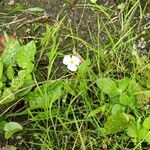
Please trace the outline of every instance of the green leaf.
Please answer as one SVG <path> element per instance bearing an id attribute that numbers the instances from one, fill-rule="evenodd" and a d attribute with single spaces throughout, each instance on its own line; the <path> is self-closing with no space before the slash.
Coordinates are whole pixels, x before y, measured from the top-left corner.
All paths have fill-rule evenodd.
<path id="1" fill-rule="evenodd" d="M 80 64 L 78 68 L 78 73 L 80 77 L 87 73 L 90 69 L 89 67 L 91 64 L 90 60 L 88 58 L 87 60 Z"/>
<path id="2" fill-rule="evenodd" d="M 9 65 L 6 72 L 8 79 L 12 80 L 14 77 L 14 70 L 12 66 L 13 65 Z"/>
<path id="3" fill-rule="evenodd" d="M 2 62 L 5 63 L 3 64 L 7 66 L 12 65 L 12 66 L 16 65 L 16 56 L 20 47 L 20 44 L 18 40 L 14 39 L 8 39 L 8 40 L 5 44 L 5 48 L 3 52 L 1 58 L 2 56 Z"/>
<path id="4" fill-rule="evenodd" d="M 127 135 L 133 138 L 134 138 L 138 137 L 138 133 L 137 124 L 133 123 L 135 124 L 133 124 L 129 127 L 128 127 L 127 131 Z"/>
<path id="5" fill-rule="evenodd" d="M 18 5 L 14 7 L 10 7 L 13 8 L 9 11 L 7 12 L 10 14 L 15 14 L 19 12 L 23 11 L 23 6 L 22 6 L 17 3 Z"/>
<path id="6" fill-rule="evenodd" d="M 0 80 L 1 80 L 3 73 L 3 64 L 0 58 Z"/>
<path id="7" fill-rule="evenodd" d="M 130 95 L 134 95 L 133 94 L 142 90 L 140 84 L 139 86 L 139 82 L 138 84 L 134 79 L 130 81 L 127 91 Z"/>
<path id="8" fill-rule="evenodd" d="M 4 127 L 7 122 L 1 118 L 0 119 L 0 133 L 1 135 L 4 131 Z"/>
<path id="9" fill-rule="evenodd" d="M 143 127 L 146 129 L 150 129 L 150 116 L 146 118 L 145 119 L 143 123 Z"/>
<path id="10" fill-rule="evenodd" d="M 17 148 L 15 146 L 11 145 L 6 145 L 6 147 L 3 147 L 7 150 L 17 150 Z"/>
<path id="11" fill-rule="evenodd" d="M 128 96 L 127 93 L 126 94 L 125 92 L 121 94 L 119 98 L 120 103 L 127 106 L 134 107 L 135 105 L 135 97 L 133 96 Z"/>
<path id="12" fill-rule="evenodd" d="M 107 78 L 101 78 L 97 80 L 97 84 L 100 89 L 106 94 L 107 94 L 111 97 L 116 96 L 121 93 L 119 91 L 117 88 L 115 81 L 111 80 L 113 79 Z"/>
<path id="13" fill-rule="evenodd" d="M 24 11 L 35 12 L 43 12 L 45 10 L 43 8 L 35 7 L 31 8 L 29 8 Z"/>
<path id="14" fill-rule="evenodd" d="M 10 138 L 14 135 L 13 134 L 21 130 L 23 130 L 22 126 L 18 123 L 16 122 L 8 122 L 10 123 L 6 123 L 4 127 L 5 134 L 5 138 L 9 139 Z"/>
<path id="15" fill-rule="evenodd" d="M 28 56 L 32 62 L 33 60 L 34 62 L 34 56 L 36 52 L 36 46 L 34 42 L 35 41 L 32 41 L 30 42 L 25 46 L 24 50 L 25 50 L 24 54 L 26 55 L 24 56 Z"/>
<path id="16" fill-rule="evenodd" d="M 64 84 L 64 89 L 65 89 L 67 93 L 69 93 L 74 96 L 76 95 L 74 89 L 70 87 L 71 86 L 67 83 Z"/>
<path id="17" fill-rule="evenodd" d="M 148 102 L 149 104 L 150 96 L 150 91 L 148 90 L 149 91 L 144 91 L 142 88 L 140 91 L 136 93 L 136 100 L 139 105 L 140 106 L 145 104 L 146 106 Z"/>
<path id="18" fill-rule="evenodd" d="M 19 50 L 18 54 L 17 55 L 17 60 L 16 60 L 18 65 L 23 69 L 25 69 L 29 70 L 30 73 L 32 71 L 34 67 L 33 63 L 34 59 L 34 56 L 36 52 L 36 47 L 34 41 L 31 41 L 31 42 L 26 45 L 27 46 L 22 46 Z"/>
<path id="19" fill-rule="evenodd" d="M 37 93 L 32 93 L 31 91 L 28 95 L 27 100 L 29 101 L 29 105 L 30 109 L 43 108 L 43 109 L 48 107 L 49 101 L 49 100 L 46 94 L 43 94 L 41 95 Z"/>
<path id="20" fill-rule="evenodd" d="M 27 70 L 21 70 L 18 72 L 18 76 L 19 78 L 24 80 L 25 79 L 28 74 L 29 76 L 29 74 Z"/>
<path id="21" fill-rule="evenodd" d="M 31 63 L 32 65 L 31 61 L 27 55 L 24 56 L 24 48 L 22 47 L 19 51 L 17 57 L 17 62 L 20 68 L 25 69 L 29 68 L 27 67 L 30 66 Z M 27 59 L 24 59 L 25 58 Z"/>
<path id="22" fill-rule="evenodd" d="M 146 141 L 146 142 L 150 143 L 150 131 L 144 128 L 142 128 L 139 132 L 139 139 L 145 139 Z"/>
<path id="23" fill-rule="evenodd" d="M 150 88 L 150 76 L 148 76 L 148 78 L 146 82 L 146 87 L 149 88 Z"/>
<path id="24" fill-rule="evenodd" d="M 29 105 L 31 109 L 42 108 L 46 109 L 51 106 L 49 105 L 51 104 L 57 100 L 61 97 L 63 93 L 62 89 L 63 83 L 62 84 L 57 83 L 53 84 L 55 83 L 51 84 L 46 84 L 40 87 L 41 88 L 36 88 L 34 92 L 30 92 L 27 97 L 28 102 L 29 100 Z"/>
<path id="25" fill-rule="evenodd" d="M 14 77 L 11 83 L 11 87 L 14 91 L 18 90 L 22 85 L 23 87 L 24 81 L 24 80 L 18 77 L 15 78 Z"/>
<path id="26" fill-rule="evenodd" d="M 17 96 L 21 97 L 27 94 L 28 93 L 29 93 L 33 86 L 34 81 L 33 80 L 31 75 L 29 73 L 24 79 L 24 83 L 23 86 L 25 87 L 29 87 L 27 88 L 26 88 L 18 93 L 17 92 Z M 32 86 L 31 87 L 31 85 L 32 85 Z"/>
<path id="27" fill-rule="evenodd" d="M 1 104 L 5 104 L 15 100 L 15 96 L 13 92 L 12 92 L 10 88 L 5 88 L 3 92 L 3 97 L 2 95 L 3 98 L 0 102 Z"/>
<path id="28" fill-rule="evenodd" d="M 113 113 L 111 114 L 122 113 L 125 111 L 125 107 L 119 104 L 115 104 L 115 106 L 114 104 L 111 111 Z"/>
<path id="29" fill-rule="evenodd" d="M 102 107 L 98 107 L 97 109 L 93 110 L 88 114 L 87 118 L 93 117 L 94 116 L 100 112 L 102 111 Z"/>
<path id="30" fill-rule="evenodd" d="M 3 86 L 3 82 L 0 81 L 0 88 L 4 87 Z"/>
<path id="31" fill-rule="evenodd" d="M 61 97 L 62 93 L 62 87 L 60 86 L 61 87 L 57 87 L 51 91 L 51 100 L 49 101 L 53 102 L 57 100 Z"/>
<path id="32" fill-rule="evenodd" d="M 118 80 L 118 88 L 121 93 L 126 90 L 128 86 L 130 81 L 129 78 L 126 77 L 121 80 Z"/>
<path id="33" fill-rule="evenodd" d="M 122 3 L 118 5 L 117 8 L 121 10 L 122 12 L 125 8 L 125 3 Z"/>
<path id="34" fill-rule="evenodd" d="M 130 117 L 127 115 L 123 113 L 119 113 L 121 114 L 114 114 L 109 117 L 108 118 L 105 124 L 104 125 L 104 129 L 105 129 L 107 134 L 116 133 L 121 131 L 125 131 L 126 129 L 130 124 L 129 125 L 130 121 Z"/>
<path id="35" fill-rule="evenodd" d="M 96 3 L 98 1 L 96 0 L 89 0 L 93 3 Z"/>

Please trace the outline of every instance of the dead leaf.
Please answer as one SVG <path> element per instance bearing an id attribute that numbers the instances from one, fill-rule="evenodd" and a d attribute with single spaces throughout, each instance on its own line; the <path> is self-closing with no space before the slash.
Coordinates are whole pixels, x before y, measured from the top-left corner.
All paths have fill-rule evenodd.
<path id="1" fill-rule="evenodd" d="M 9 5 L 14 5 L 15 1 L 14 0 L 10 0 L 8 4 Z"/>

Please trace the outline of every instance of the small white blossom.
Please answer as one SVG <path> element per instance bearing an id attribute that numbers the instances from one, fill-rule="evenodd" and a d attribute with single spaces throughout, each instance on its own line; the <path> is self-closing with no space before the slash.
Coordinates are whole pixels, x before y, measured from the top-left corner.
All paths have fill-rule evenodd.
<path id="1" fill-rule="evenodd" d="M 64 56 L 63 60 L 63 64 L 65 64 L 69 70 L 74 72 L 75 71 L 77 70 L 77 65 L 78 67 L 81 62 L 81 59 L 77 56 L 73 56 L 67 55 L 65 56 Z"/>
<path id="2" fill-rule="evenodd" d="M 134 55 L 136 59 L 139 64 L 141 65 L 140 57 L 139 56 L 136 50 L 133 50 L 132 53 L 133 57 Z"/>
<path id="3" fill-rule="evenodd" d="M 132 53 L 133 56 L 138 56 L 138 55 L 137 51 L 133 50 Z"/>

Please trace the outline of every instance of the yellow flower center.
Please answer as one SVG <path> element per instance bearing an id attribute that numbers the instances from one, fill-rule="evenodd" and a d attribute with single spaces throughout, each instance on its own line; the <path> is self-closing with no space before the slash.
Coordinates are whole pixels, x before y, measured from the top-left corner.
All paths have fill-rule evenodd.
<path id="1" fill-rule="evenodd" d="M 70 64 L 74 64 L 74 60 L 70 60 Z"/>

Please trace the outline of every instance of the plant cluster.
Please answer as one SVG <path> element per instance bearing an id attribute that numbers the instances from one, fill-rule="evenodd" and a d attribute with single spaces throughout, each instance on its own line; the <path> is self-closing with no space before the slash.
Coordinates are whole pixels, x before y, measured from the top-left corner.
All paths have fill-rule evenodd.
<path id="1" fill-rule="evenodd" d="M 15 38 L 11 38 L 5 33 L 4 49 L 0 56 L 0 138 L 5 139 L 8 143 L 7 147 L 11 150 L 15 150 L 17 146 L 13 142 L 30 149 L 55 150 L 61 149 L 66 150 L 73 149 L 90 150 L 101 149 L 105 150 L 110 149 L 138 149 L 149 148 L 150 142 L 150 113 L 149 109 L 150 97 L 150 53 L 148 45 L 149 41 L 149 34 L 147 35 L 148 27 L 149 23 L 142 22 L 149 3 L 147 1 L 143 6 L 139 0 L 120 3 L 114 10 L 106 6 L 99 5 L 97 0 L 90 0 L 89 3 L 81 4 L 77 4 L 77 7 L 82 8 L 83 12 L 76 30 L 68 23 L 66 26 L 67 14 L 63 19 L 59 13 L 57 22 L 53 25 L 43 24 L 42 34 L 39 38 L 35 38 L 26 42 L 20 41 Z M 81 24 L 86 9 L 89 9 L 96 13 L 96 21 L 97 34 L 92 33 L 92 29 L 88 28 L 88 33 L 89 41 L 80 37 L 77 31 Z M 44 9 L 36 7 L 27 9 L 20 8 L 18 12 L 25 13 L 43 12 Z M 141 20 L 135 21 L 138 12 Z M 65 1 L 67 5 L 73 1 Z M 35 23 L 35 31 L 39 26 Z M 138 29 L 139 34 L 134 32 Z M 144 29 L 144 33 L 139 30 Z"/>

